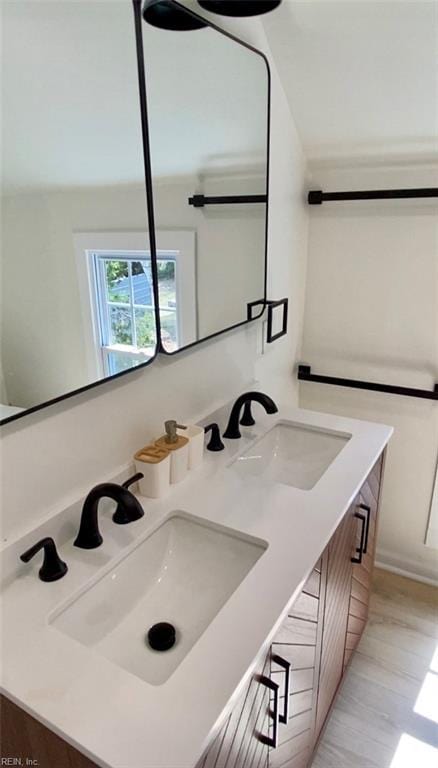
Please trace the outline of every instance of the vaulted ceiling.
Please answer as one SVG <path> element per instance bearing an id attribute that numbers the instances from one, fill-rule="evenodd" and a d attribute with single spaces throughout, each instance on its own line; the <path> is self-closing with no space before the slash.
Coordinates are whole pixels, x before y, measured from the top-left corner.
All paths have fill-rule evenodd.
<path id="1" fill-rule="evenodd" d="M 421 161 L 437 160 L 438 142 L 438 3 L 433 0 L 283 0 L 282 5 L 274 12 L 263 17 L 263 23 L 277 68 L 301 137 L 306 154 L 310 160 L 388 158 Z"/>

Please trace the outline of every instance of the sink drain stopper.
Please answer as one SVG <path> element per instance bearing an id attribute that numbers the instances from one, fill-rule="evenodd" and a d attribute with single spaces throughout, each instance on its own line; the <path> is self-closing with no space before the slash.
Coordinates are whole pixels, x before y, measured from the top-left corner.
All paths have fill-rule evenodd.
<path id="1" fill-rule="evenodd" d="M 167 622 L 159 622 L 150 628 L 147 634 L 147 641 L 151 648 L 158 651 L 165 651 L 171 649 L 175 643 L 176 637 L 175 627 L 171 624 Z"/>

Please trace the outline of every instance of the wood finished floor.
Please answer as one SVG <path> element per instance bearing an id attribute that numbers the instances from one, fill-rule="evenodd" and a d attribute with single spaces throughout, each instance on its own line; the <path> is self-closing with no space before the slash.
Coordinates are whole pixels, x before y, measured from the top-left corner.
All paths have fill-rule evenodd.
<path id="1" fill-rule="evenodd" d="M 312 764 L 312 768 L 438 768 L 438 589 L 375 569 L 369 622 L 347 673 L 328 724 Z"/>

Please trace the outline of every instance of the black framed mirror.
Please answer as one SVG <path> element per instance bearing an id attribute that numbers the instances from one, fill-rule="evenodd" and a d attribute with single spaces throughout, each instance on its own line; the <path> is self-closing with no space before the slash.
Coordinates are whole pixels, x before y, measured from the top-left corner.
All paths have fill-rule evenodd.
<path id="1" fill-rule="evenodd" d="M 7 0 L 2 3 L 3 26 L 2 131 L 2 252 L 0 420 L 4 423 L 153 361 L 157 347 L 153 274 L 145 189 L 145 167 L 135 22 L 132 2 L 128 0 L 73 2 Z"/>
<path id="2" fill-rule="evenodd" d="M 166 2 L 188 17 L 185 31 L 157 28 L 143 19 L 141 27 L 145 74 L 152 187 L 154 234 L 151 243 L 156 264 L 159 293 L 159 351 L 172 354 L 257 318 L 265 310 L 268 212 L 270 96 L 270 75 L 268 62 L 263 54 L 203 19 L 203 24 L 189 24 L 190 20 L 202 19 L 178 3 Z"/>

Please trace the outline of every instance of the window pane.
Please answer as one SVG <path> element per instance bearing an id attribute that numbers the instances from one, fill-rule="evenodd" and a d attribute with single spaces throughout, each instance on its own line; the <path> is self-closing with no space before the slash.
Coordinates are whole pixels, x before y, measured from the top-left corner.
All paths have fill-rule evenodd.
<path id="1" fill-rule="evenodd" d="M 128 261 L 112 260 L 105 260 L 105 271 L 107 283 L 107 298 L 108 302 L 130 303 L 129 273 L 128 268 Z"/>
<path id="2" fill-rule="evenodd" d="M 139 309 L 135 308 L 135 318 L 138 348 L 145 349 L 152 353 L 156 342 L 155 321 L 153 309 Z"/>
<path id="3" fill-rule="evenodd" d="M 113 375 L 122 371 L 130 369 L 147 361 L 152 355 L 138 356 L 133 356 L 122 352 L 112 351 L 107 353 L 106 359 L 107 363 L 107 369 L 108 375 Z"/>
<path id="4" fill-rule="evenodd" d="M 132 334 L 130 310 L 109 305 L 111 336 L 110 344 L 132 344 Z"/>
<path id="5" fill-rule="evenodd" d="M 160 309 L 161 331 L 162 340 L 165 345 L 167 351 L 175 351 L 178 347 L 177 319 L 175 311 L 168 311 Z"/>
<path id="6" fill-rule="evenodd" d="M 132 278 L 134 302 L 135 305 L 144 305 L 149 307 L 153 305 L 153 296 L 152 279 L 150 261 L 132 261 Z"/>
<path id="7" fill-rule="evenodd" d="M 169 259 L 158 260 L 157 266 L 158 272 L 159 291 L 160 307 L 163 308 L 169 307 L 176 308 L 176 264 L 175 260 Z"/>

